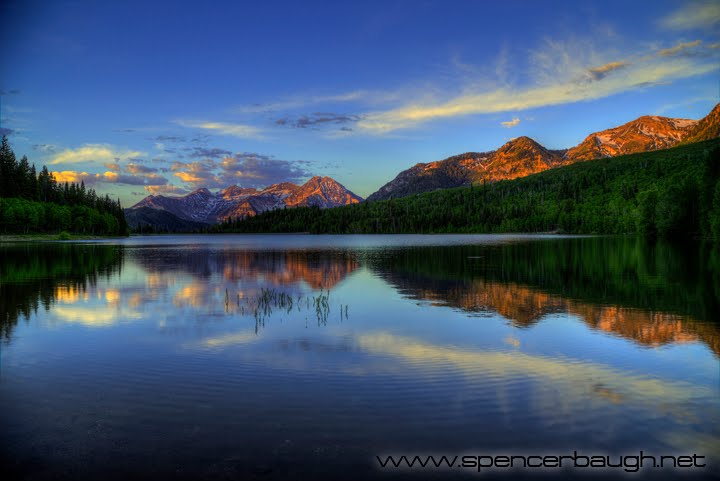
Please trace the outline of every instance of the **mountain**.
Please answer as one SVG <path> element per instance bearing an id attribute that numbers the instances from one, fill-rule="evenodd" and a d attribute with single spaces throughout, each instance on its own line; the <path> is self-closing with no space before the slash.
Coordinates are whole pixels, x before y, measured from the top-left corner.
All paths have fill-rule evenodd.
<path id="1" fill-rule="evenodd" d="M 135 209 L 125 209 L 125 218 L 130 228 L 135 229 L 150 227 L 155 231 L 168 232 L 185 232 L 204 229 L 209 226 L 209 224 L 182 219 L 168 211 L 145 206 Z"/>
<path id="2" fill-rule="evenodd" d="M 426 164 L 420 163 L 409 169 L 402 172 L 393 180 L 368 197 L 368 200 L 382 200 L 440 189 L 457 187 L 485 181 L 493 181 L 520 177 L 565 164 L 563 157 L 564 151 L 556 151 L 548 150 L 532 139 L 523 136 L 509 141 L 497 150 L 483 153 L 470 152 Z"/>
<path id="3" fill-rule="evenodd" d="M 712 139 L 720 136 L 720 103 L 704 119 L 697 120 L 650 116 L 644 116 L 620 126 L 591 134 L 576 146 L 566 150 L 549 150 L 528 137 L 519 137 L 508 142 L 497 150 L 483 153 L 471 152 L 430 163 L 420 163 L 402 172 L 367 198 L 372 201 L 391 199 L 434 190 L 456 187 L 487 181 L 508 180 L 540 172 L 552 168 L 588 160 L 665 149 L 680 144 Z"/>
<path id="4" fill-rule="evenodd" d="M 682 143 L 685 144 L 708 140 L 715 138 L 720 137 L 720 104 L 718 104 L 708 115 L 699 121 L 697 123 L 689 134 L 683 139 Z"/>
<path id="5" fill-rule="evenodd" d="M 151 195 L 145 198 L 130 208 L 125 210 L 127 216 L 130 211 L 143 208 L 147 208 L 166 211 L 181 219 L 199 222 L 204 222 L 208 217 L 215 204 L 215 197 L 206 187 L 195 191 L 182 197 L 171 197 L 160 195 Z"/>
<path id="6" fill-rule="evenodd" d="M 233 185 L 214 194 L 204 187 L 181 197 L 157 195 L 150 195 L 125 211 L 128 220 L 133 219 L 132 227 L 136 221 L 156 225 L 151 221 L 173 224 L 173 220 L 166 216 L 150 215 L 149 211 L 160 211 L 171 215 L 181 221 L 188 221 L 188 227 L 199 223 L 204 226 L 220 222 L 230 218 L 240 218 L 257 215 L 259 213 L 279 208 L 301 206 L 313 206 L 327 208 L 361 202 L 362 198 L 354 194 L 332 178 L 315 176 L 301 186 L 287 182 L 272 185 L 262 190 L 241 187 Z"/>
<path id="7" fill-rule="evenodd" d="M 621 126 L 591 134 L 580 144 L 568 150 L 567 158 L 572 161 L 589 160 L 606 157 L 657 150 L 672 147 L 687 137 L 699 121 L 694 120 L 652 116 L 643 116 Z"/>
<path id="8" fill-rule="evenodd" d="M 344 205 L 352 204 L 361 202 L 363 199 L 348 190 L 330 177 L 321 177 L 317 176 L 312 178 L 303 185 L 292 190 L 284 200 L 288 206 L 315 206 L 323 208 L 329 208 Z"/>

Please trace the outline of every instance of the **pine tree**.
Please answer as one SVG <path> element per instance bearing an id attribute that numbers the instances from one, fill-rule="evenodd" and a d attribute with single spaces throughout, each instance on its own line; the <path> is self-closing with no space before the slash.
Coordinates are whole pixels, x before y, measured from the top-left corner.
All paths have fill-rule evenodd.
<path id="1" fill-rule="evenodd" d="M 31 194 L 29 198 L 32 200 L 39 200 L 39 188 L 36 169 L 34 162 L 30 169 L 30 192 Z"/>
<path id="2" fill-rule="evenodd" d="M 52 191 L 53 187 L 52 178 L 46 166 L 43 167 L 37 179 L 38 183 L 39 196 L 38 199 L 43 202 L 48 202 L 52 200 L 54 196 Z"/>
<path id="3" fill-rule="evenodd" d="M 26 156 L 23 156 L 17 165 L 15 173 L 15 185 L 17 196 L 27 199 L 32 199 L 32 194 L 30 191 L 30 175 L 31 175 L 29 162 Z"/>
<path id="4" fill-rule="evenodd" d="M 13 197 L 17 196 L 15 179 L 16 171 L 16 160 L 15 155 L 11 148 L 10 148 L 7 136 L 3 135 L 0 150 L 0 197 Z"/>

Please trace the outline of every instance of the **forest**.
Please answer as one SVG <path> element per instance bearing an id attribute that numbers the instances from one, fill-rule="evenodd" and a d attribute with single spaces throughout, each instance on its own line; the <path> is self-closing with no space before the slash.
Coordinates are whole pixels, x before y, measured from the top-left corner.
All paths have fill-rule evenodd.
<path id="1" fill-rule="evenodd" d="M 69 232 L 86 235 L 127 235 L 129 231 L 120 202 L 111 200 L 107 195 L 103 197 L 97 195 L 93 189 L 86 189 L 84 183 L 58 183 L 45 165 L 38 174 L 35 165 L 31 165 L 25 155 L 18 162 L 4 135 L 0 152 L 0 234 L 24 234 Z"/>
<path id="2" fill-rule="evenodd" d="M 270 211 L 245 219 L 231 219 L 212 228 L 211 232 L 257 232 L 364 233 L 466 233 L 551 232 L 581 234 L 631 234 L 662 238 L 697 237 L 720 240 L 720 138 L 664 150 L 582 162 L 517 179 L 441 190 L 390 200 L 363 203 L 324 210 L 312 207 L 289 208 Z"/>

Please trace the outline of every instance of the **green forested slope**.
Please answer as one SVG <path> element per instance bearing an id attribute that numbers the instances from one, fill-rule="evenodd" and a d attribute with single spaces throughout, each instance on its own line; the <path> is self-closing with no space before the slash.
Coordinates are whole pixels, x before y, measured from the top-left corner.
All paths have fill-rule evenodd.
<path id="1" fill-rule="evenodd" d="M 267 212 L 252 218 L 221 224 L 214 231 L 227 232 L 290 232 L 343 233 L 539 232 L 554 231 L 583 234 L 639 234 L 665 237 L 698 235 L 720 239 L 720 138 L 665 150 L 582 162 L 514 180 L 443 190 L 386 201 L 370 202 L 324 210 L 316 208 L 291 208 Z"/>
<path id="2" fill-rule="evenodd" d="M 0 234 L 50 233 L 64 231 L 96 235 L 127 235 L 128 227 L 119 201 L 113 201 L 108 196 L 99 197 L 93 189 L 86 189 L 84 184 L 58 183 L 45 166 L 38 174 L 25 156 L 18 162 L 8 143 L 7 138 L 3 137 L 0 149 Z"/>

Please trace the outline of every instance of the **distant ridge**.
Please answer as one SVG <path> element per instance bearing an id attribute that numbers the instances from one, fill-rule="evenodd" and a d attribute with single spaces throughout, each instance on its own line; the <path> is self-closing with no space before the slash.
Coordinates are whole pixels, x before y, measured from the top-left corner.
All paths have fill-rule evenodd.
<path id="1" fill-rule="evenodd" d="M 184 196 L 150 195 L 125 211 L 127 219 L 132 219 L 131 226 L 136 226 L 140 221 L 158 227 L 162 223 L 181 226 L 180 221 L 188 222 L 189 230 L 195 229 L 195 225 L 205 226 L 229 219 L 235 219 L 253 216 L 266 211 L 285 207 L 306 206 L 316 206 L 322 208 L 327 208 L 361 202 L 362 198 L 354 194 L 332 178 L 315 176 L 300 186 L 288 182 L 270 185 L 264 189 L 244 188 L 234 185 L 215 193 L 210 192 L 207 188 L 200 188 Z M 164 212 L 173 216 L 153 215 L 152 211 Z"/>
<path id="2" fill-rule="evenodd" d="M 182 219 L 170 212 L 163 210 L 145 207 L 134 209 L 125 209 L 125 218 L 130 228 L 134 230 L 145 230 L 159 232 L 188 232 L 208 228 L 209 224 Z"/>
<path id="3" fill-rule="evenodd" d="M 420 163 L 400 173 L 393 179 L 366 199 L 370 201 L 391 199 L 434 190 L 522 177 L 549 169 L 582 161 L 628 154 L 646 152 L 672 147 L 676 145 L 713 139 L 720 136 L 720 103 L 707 116 L 700 120 L 672 118 L 657 116 L 644 116 L 617 127 L 590 134 L 577 146 L 564 150 L 549 150 L 532 139 L 522 136 L 508 142 L 496 150 L 482 153 L 470 152 L 429 163 Z"/>

